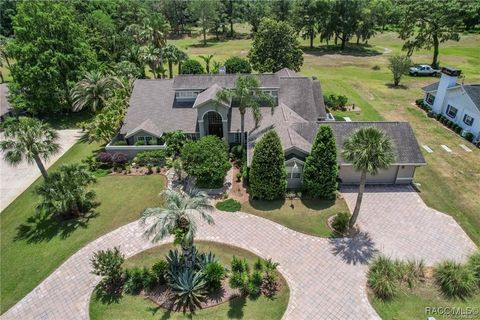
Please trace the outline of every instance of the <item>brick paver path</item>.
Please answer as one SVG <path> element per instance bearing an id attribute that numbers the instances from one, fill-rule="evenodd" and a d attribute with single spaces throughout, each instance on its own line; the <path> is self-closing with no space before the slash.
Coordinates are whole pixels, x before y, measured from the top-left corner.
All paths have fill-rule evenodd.
<path id="1" fill-rule="evenodd" d="M 449 259 L 464 261 L 470 254 L 476 250 L 476 246 L 452 217 L 427 206 L 411 186 L 373 186 L 366 189 L 357 222 L 361 230 L 366 230 L 375 241 L 377 249 L 389 256 L 401 258 L 410 258 L 423 259 L 427 265 L 432 265 L 442 260 Z M 342 188 L 342 192 L 352 212 L 354 208 L 358 189 L 354 187 Z"/>
<path id="2" fill-rule="evenodd" d="M 368 188 L 359 221 L 362 231 L 355 239 L 326 239 L 303 235 L 266 219 L 243 213 L 214 212 L 215 226 L 200 225 L 197 239 L 216 241 L 234 245 L 251 251 L 264 258 L 270 258 L 280 263 L 279 269 L 287 280 L 290 290 L 290 300 L 284 319 L 379 319 L 368 301 L 365 290 L 367 262 L 378 249 L 392 255 L 424 258 L 429 263 L 444 258 L 464 257 L 475 248 L 457 225 L 452 223 L 453 219 L 429 209 L 408 190 L 383 188 L 379 189 Z M 3 315 L 1 319 L 88 319 L 89 301 L 93 289 L 99 279 L 91 274 L 89 259 L 96 250 L 119 246 L 127 257 L 152 247 L 152 243 L 143 237 L 143 227 L 136 221 L 103 236 L 83 248 L 71 257 L 35 289 Z M 350 207 L 354 199 L 353 189 L 345 189 L 345 195 Z"/>

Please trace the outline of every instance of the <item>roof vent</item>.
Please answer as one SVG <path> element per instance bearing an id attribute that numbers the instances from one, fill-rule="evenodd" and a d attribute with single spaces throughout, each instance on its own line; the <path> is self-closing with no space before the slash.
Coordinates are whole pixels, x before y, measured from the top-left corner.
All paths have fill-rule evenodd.
<path id="1" fill-rule="evenodd" d="M 223 65 L 219 67 L 219 74 L 226 74 L 226 67 Z"/>

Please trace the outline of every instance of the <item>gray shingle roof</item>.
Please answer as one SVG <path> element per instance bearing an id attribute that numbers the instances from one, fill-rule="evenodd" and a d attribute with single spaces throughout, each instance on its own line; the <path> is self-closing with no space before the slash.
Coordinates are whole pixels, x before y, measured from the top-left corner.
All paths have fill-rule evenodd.
<path id="1" fill-rule="evenodd" d="M 206 89 L 216 84 L 224 88 L 233 88 L 235 84 L 236 79 L 239 75 L 231 74 L 213 74 L 207 75 L 201 74 L 203 75 L 180 75 L 174 78 L 173 84 L 173 88 L 178 90 L 193 89 Z M 261 87 L 268 88 L 279 88 L 279 77 L 275 74 L 253 74 L 259 81 Z"/>
<path id="2" fill-rule="evenodd" d="M 299 75 L 294 71 L 293 70 L 286 68 L 284 68 L 276 72 L 275 73 L 275 74 L 281 77 L 296 77 Z"/>
<path id="3" fill-rule="evenodd" d="M 463 85 L 463 88 L 469 96 L 480 112 L 480 84 L 476 84 L 474 85 Z"/>
<path id="4" fill-rule="evenodd" d="M 135 128 L 128 132 L 128 134 L 124 138 L 128 138 L 139 132 L 144 131 L 144 132 L 152 134 L 154 136 L 159 137 L 163 134 L 162 130 L 157 127 L 150 119 L 147 119 Z"/>
<path id="5" fill-rule="evenodd" d="M 433 83 L 424 87 L 422 87 L 422 90 L 426 92 L 436 91 L 438 88 L 439 82 L 435 82 L 437 83 Z"/>
<path id="6" fill-rule="evenodd" d="M 219 85 L 215 83 L 210 87 L 206 90 L 198 94 L 194 104 L 193 107 L 195 108 L 209 101 L 216 101 L 216 97 L 217 93 L 223 90 Z M 228 108 L 230 107 L 230 105 L 222 102 L 222 104 Z"/>
<path id="7" fill-rule="evenodd" d="M 325 122 L 324 124 L 332 127 L 336 140 L 340 163 L 348 163 L 342 158 L 340 154 L 344 141 L 359 128 L 372 126 L 382 130 L 392 139 L 395 149 L 395 164 L 425 164 L 425 160 L 423 156 L 411 126 L 408 122 Z M 320 124 L 316 123 L 293 124 L 294 130 L 298 132 L 304 139 L 312 143 Z"/>

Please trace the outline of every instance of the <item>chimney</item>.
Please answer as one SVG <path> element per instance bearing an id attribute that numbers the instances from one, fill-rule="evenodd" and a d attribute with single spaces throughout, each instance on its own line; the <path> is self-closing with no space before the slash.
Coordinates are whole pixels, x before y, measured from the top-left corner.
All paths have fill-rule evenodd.
<path id="1" fill-rule="evenodd" d="M 456 69 L 448 67 L 444 67 L 441 72 L 441 76 L 435 98 L 433 106 L 432 111 L 436 113 L 442 113 L 442 107 L 443 107 L 447 89 L 456 85 L 457 85 L 458 78 L 461 74 L 461 70 Z"/>

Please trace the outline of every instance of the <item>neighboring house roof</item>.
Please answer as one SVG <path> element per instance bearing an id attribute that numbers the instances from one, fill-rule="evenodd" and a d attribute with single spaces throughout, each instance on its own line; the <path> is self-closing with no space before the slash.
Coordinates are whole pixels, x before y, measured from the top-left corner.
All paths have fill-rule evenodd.
<path id="1" fill-rule="evenodd" d="M 275 73 L 277 75 L 281 77 L 296 77 L 299 75 L 294 71 L 292 70 L 287 68 L 283 68 Z"/>
<path id="2" fill-rule="evenodd" d="M 196 108 L 210 101 L 215 101 L 213 102 L 217 103 L 216 97 L 218 92 L 222 91 L 223 89 L 219 85 L 215 83 L 210 87 L 206 90 L 198 94 L 193 106 L 193 108 Z M 230 104 L 226 103 L 222 101 L 221 104 L 228 108 L 230 107 Z"/>
<path id="3" fill-rule="evenodd" d="M 480 84 L 476 84 L 474 85 L 463 85 L 463 88 L 480 112 Z"/>
<path id="4" fill-rule="evenodd" d="M 422 90 L 426 92 L 436 91 L 438 89 L 439 83 L 440 82 L 435 82 L 437 83 L 433 83 L 428 85 L 424 87 L 422 87 Z"/>
<path id="5" fill-rule="evenodd" d="M 7 99 L 9 91 L 7 84 L 3 83 L 4 84 L 0 84 L 0 116 L 2 116 L 10 112 L 12 109 Z"/>
<path id="6" fill-rule="evenodd" d="M 392 139 L 394 145 L 395 159 L 395 164 L 415 164 L 420 165 L 426 163 L 412 129 L 408 122 L 347 122 L 339 121 L 337 122 L 327 122 L 323 124 L 331 126 L 335 135 L 338 152 L 338 161 L 342 164 L 349 164 L 340 155 L 344 141 L 353 133 L 360 128 L 373 126 L 382 130 Z M 316 123 L 310 123 L 306 124 L 295 124 L 293 127 L 305 140 L 313 142 L 317 131 L 320 125 Z"/>
<path id="7" fill-rule="evenodd" d="M 218 91 L 234 85 L 237 75 L 184 75 L 171 79 L 136 80 L 130 100 L 130 104 L 120 134 L 131 136 L 131 132 L 141 125 L 145 120 L 149 119 L 163 132 L 178 130 L 191 133 L 198 132 L 197 113 L 196 107 L 214 99 Z M 315 121 L 326 118 L 325 107 L 319 81 L 307 77 L 293 76 L 295 72 L 282 69 L 279 73 L 288 73 L 292 77 L 282 77 L 277 74 L 262 74 L 256 75 L 266 87 L 278 88 L 278 105 L 273 114 L 277 113 L 280 106 L 285 106 L 290 110 L 285 113 L 288 117 L 292 117 L 298 121 Z M 179 102 L 175 100 L 176 88 L 188 89 L 188 85 L 197 88 L 201 85 L 205 90 L 198 94 L 195 102 Z M 241 116 L 238 108 L 233 106 L 229 108 L 228 122 L 229 132 L 240 132 Z M 245 116 L 245 130 L 250 131 L 256 128 L 251 110 L 247 109 Z M 262 123 L 269 123 L 272 116 L 271 108 L 261 106 Z"/>

